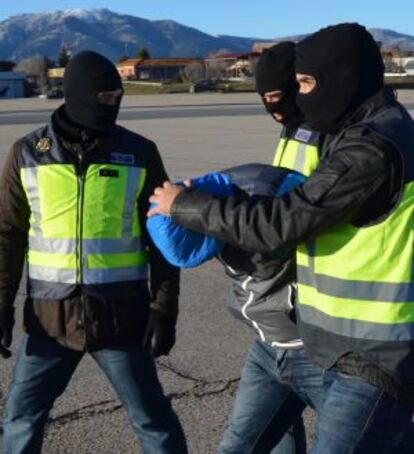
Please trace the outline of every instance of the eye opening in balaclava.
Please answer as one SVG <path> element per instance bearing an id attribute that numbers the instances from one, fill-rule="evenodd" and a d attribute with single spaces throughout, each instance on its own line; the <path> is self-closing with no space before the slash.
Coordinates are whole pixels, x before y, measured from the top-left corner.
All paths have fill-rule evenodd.
<path id="1" fill-rule="evenodd" d="M 120 104 L 123 94 L 123 90 L 121 89 L 116 89 L 118 90 L 110 91 L 104 91 L 97 93 L 97 100 L 99 104 L 113 106 L 118 105 Z"/>
<path id="2" fill-rule="evenodd" d="M 346 23 L 325 28 L 313 34 L 296 45 L 296 72 L 315 77 L 317 85 L 310 93 L 298 93 L 296 99 L 307 120 L 312 128 L 323 133 L 335 133 L 341 126 L 347 117 L 367 99 L 383 87 L 384 64 L 379 49 L 372 36 L 363 26 L 353 23 Z"/>
<path id="3" fill-rule="evenodd" d="M 297 128 L 304 120 L 303 114 L 297 106 L 295 98 L 298 88 L 298 84 L 295 77 L 294 61 L 295 55 L 293 42 L 282 42 L 268 49 L 265 49 L 259 59 L 256 69 L 256 90 L 261 97 L 263 103 L 266 109 L 272 116 L 275 120 L 274 114 L 280 114 L 283 118 L 282 123 L 287 127 L 291 129 Z M 282 96 L 280 101 L 270 103 L 264 98 L 264 94 L 275 91 L 282 91 Z"/>
<path id="4" fill-rule="evenodd" d="M 320 81 L 323 80 L 323 76 L 318 75 L 315 73 L 311 73 L 305 74 L 297 73 L 296 76 L 298 83 L 299 87 L 298 92 L 299 94 L 301 89 L 301 84 L 307 85 L 306 84 L 312 79 L 314 82 L 314 86 L 307 91 L 305 92 L 300 93 L 307 96 L 311 96 L 317 92 L 320 88 Z M 298 77 L 300 74 L 301 78 Z"/>
<path id="5" fill-rule="evenodd" d="M 82 127 L 101 132 L 105 132 L 112 128 L 115 124 L 119 109 L 122 95 L 118 97 L 118 101 L 110 104 L 100 102 L 99 97 L 99 93 L 119 92 L 123 93 L 122 82 L 118 72 L 114 64 L 104 56 L 92 51 L 84 51 L 72 57 L 65 71 L 64 80 L 65 111 L 70 120 Z"/>

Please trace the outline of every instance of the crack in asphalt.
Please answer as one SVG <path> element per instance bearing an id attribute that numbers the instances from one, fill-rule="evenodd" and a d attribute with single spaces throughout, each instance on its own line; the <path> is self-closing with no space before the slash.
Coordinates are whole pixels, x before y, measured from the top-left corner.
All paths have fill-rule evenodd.
<path id="1" fill-rule="evenodd" d="M 188 373 L 181 371 L 168 363 L 160 360 L 157 361 L 157 366 L 159 369 L 163 369 L 173 373 L 181 378 L 192 381 L 198 383 L 205 381 L 201 378 L 198 378 L 193 376 Z"/>
<path id="2" fill-rule="evenodd" d="M 66 413 L 56 417 L 48 417 L 48 423 L 56 426 L 62 426 L 73 421 L 101 415 L 114 413 L 123 407 L 122 404 L 117 403 L 120 401 L 114 399 L 110 399 L 87 405 L 79 408 L 71 412 Z M 108 408 L 101 408 L 107 405 L 111 406 Z"/>
<path id="3" fill-rule="evenodd" d="M 167 363 L 159 361 L 157 366 L 160 368 L 168 371 L 186 380 L 194 382 L 195 384 L 191 389 L 181 392 L 167 394 L 169 398 L 174 399 L 191 396 L 193 396 L 200 399 L 204 397 L 222 393 L 231 388 L 231 386 L 239 381 L 241 377 L 225 380 L 221 380 L 209 381 L 202 378 L 198 378 L 177 369 Z M 219 386 L 215 389 L 206 391 L 205 387 Z"/>
<path id="4" fill-rule="evenodd" d="M 240 377 L 224 380 L 218 380 L 210 381 L 200 378 L 194 377 L 189 374 L 179 370 L 168 364 L 162 362 L 158 362 L 158 368 L 166 370 L 183 379 L 193 382 L 194 384 L 190 389 L 180 392 L 167 393 L 167 397 L 172 400 L 178 400 L 183 398 L 192 397 L 200 399 L 224 393 L 229 391 L 232 395 L 234 391 L 233 387 L 240 379 Z M 94 417 L 100 415 L 111 414 L 121 409 L 124 406 L 116 399 L 109 399 L 83 406 L 70 412 L 54 417 L 49 417 L 48 422 L 54 426 L 61 426 L 77 420 Z"/>

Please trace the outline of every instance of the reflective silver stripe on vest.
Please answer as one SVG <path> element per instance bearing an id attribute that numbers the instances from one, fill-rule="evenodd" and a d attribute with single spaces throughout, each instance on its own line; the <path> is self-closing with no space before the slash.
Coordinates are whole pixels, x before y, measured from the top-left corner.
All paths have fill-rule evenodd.
<path id="1" fill-rule="evenodd" d="M 38 167 L 29 167 L 24 169 L 25 179 L 25 184 L 28 195 L 30 205 L 32 213 L 34 218 L 34 223 L 30 226 L 36 235 L 41 235 L 40 223 L 41 217 L 40 199 L 39 195 L 38 184 Z"/>
<path id="2" fill-rule="evenodd" d="M 134 167 L 129 167 L 128 170 L 127 180 L 125 193 L 126 193 L 124 204 L 123 216 L 122 237 L 126 236 L 130 238 L 132 236 L 133 220 L 134 217 L 133 214 L 137 209 L 137 194 L 138 186 L 140 182 L 140 178 L 143 171 L 142 169 Z"/>
<path id="3" fill-rule="evenodd" d="M 306 242 L 306 248 L 308 252 L 308 258 L 309 268 L 314 274 L 315 269 L 315 265 L 316 245 L 316 241 L 315 239 L 311 239 Z"/>
<path id="4" fill-rule="evenodd" d="M 126 213 L 133 214 L 135 208 L 137 191 L 142 169 L 134 168 L 128 169 L 127 188 L 126 187 L 127 195 L 124 206 L 124 224 L 121 232 L 128 237 L 117 239 L 82 239 L 82 247 L 85 253 L 100 253 L 104 254 L 113 253 L 124 253 L 144 250 L 144 246 L 140 238 L 135 238 L 131 239 L 132 232 L 133 216 L 125 216 Z M 30 199 L 31 208 L 35 221 L 31 226 L 35 235 L 30 235 L 29 240 L 30 249 L 40 252 L 51 253 L 76 253 L 76 239 L 48 238 L 43 237 L 40 227 L 41 217 L 40 201 L 38 183 L 38 167 L 24 168 L 26 188 Z"/>
<path id="5" fill-rule="evenodd" d="M 146 264 L 141 266 L 136 266 L 123 268 L 101 269 L 84 269 L 83 280 L 82 279 L 83 284 L 95 284 L 117 282 L 127 281 L 142 280 L 147 279 L 148 274 Z"/>
<path id="6" fill-rule="evenodd" d="M 82 242 L 82 248 L 85 254 L 97 254 L 126 253 L 144 250 L 143 243 L 141 238 L 127 238 L 118 240 L 106 239 L 84 239 Z M 53 253 L 60 254 L 76 254 L 76 240 L 72 239 L 48 238 L 30 235 L 29 240 L 29 244 L 30 250 L 53 254 Z"/>
<path id="7" fill-rule="evenodd" d="M 143 242 L 141 238 L 135 238 L 111 239 L 83 239 L 82 244 L 83 252 L 86 254 L 102 254 L 121 253 L 136 252 L 145 250 Z"/>
<path id="8" fill-rule="evenodd" d="M 299 142 L 296 152 L 296 154 L 294 166 L 294 170 L 295 170 L 301 173 L 304 173 L 306 161 L 306 154 L 307 144 Z"/>
<path id="9" fill-rule="evenodd" d="M 72 284 L 76 283 L 76 269 L 55 268 L 38 265 L 34 265 L 30 263 L 28 265 L 28 274 L 30 278 L 45 281 L 61 283 Z"/>
<path id="10" fill-rule="evenodd" d="M 403 341 L 410 341 L 414 340 L 414 323 L 388 324 L 373 323 L 351 319 L 338 318 L 332 317 L 308 305 L 298 304 L 300 319 L 307 324 L 318 327 L 326 331 L 342 336 L 359 339 L 377 341 L 388 341 L 392 342 Z"/>
<path id="11" fill-rule="evenodd" d="M 143 170 L 136 168 L 128 168 L 127 183 L 123 211 L 122 239 L 82 239 L 83 262 L 87 254 L 118 254 L 145 251 L 145 246 L 140 237 L 132 238 L 132 233 L 134 214 L 137 210 L 137 193 L 140 182 L 140 178 Z M 51 254 L 77 254 L 77 239 L 44 238 L 40 227 L 42 218 L 41 213 L 38 180 L 38 167 L 24 168 L 26 189 L 29 197 L 34 220 L 31 227 L 34 234 L 29 236 L 29 250 Z M 83 268 L 82 283 L 93 284 L 126 281 L 147 279 L 147 265 L 114 269 L 92 269 Z M 76 284 L 76 269 L 61 269 L 38 265 L 29 264 L 28 274 L 31 279 L 53 283 Z"/>
<path id="12" fill-rule="evenodd" d="M 72 240 L 57 238 L 45 238 L 41 237 L 39 232 L 39 235 L 31 235 L 29 238 L 29 248 L 34 251 L 47 253 L 54 254 L 76 254 L 76 241 Z"/>
<path id="13" fill-rule="evenodd" d="M 349 299 L 352 294 L 352 300 L 365 300 L 374 303 L 378 301 L 385 302 L 408 303 L 414 303 L 414 282 L 406 283 L 370 282 L 347 280 L 315 273 L 314 273 L 307 267 L 297 265 L 299 284 L 315 287 L 318 292 L 340 298 Z"/>

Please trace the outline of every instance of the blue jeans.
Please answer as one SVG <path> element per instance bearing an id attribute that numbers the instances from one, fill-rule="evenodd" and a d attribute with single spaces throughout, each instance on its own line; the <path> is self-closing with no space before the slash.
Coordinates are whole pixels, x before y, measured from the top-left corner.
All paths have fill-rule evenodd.
<path id="1" fill-rule="evenodd" d="M 414 404 L 404 404 L 397 401 L 381 389 L 371 385 L 359 377 L 344 375 L 333 368 L 325 372 L 324 383 L 325 395 L 319 411 L 316 432 L 316 439 L 312 450 L 313 454 L 400 454 L 407 452 L 414 453 L 414 449 L 408 447 L 405 443 L 409 442 L 409 427 L 413 428 L 412 420 L 414 412 Z"/>
<path id="2" fill-rule="evenodd" d="M 269 346 L 257 338 L 251 346 L 246 359 L 228 427 L 224 434 L 218 449 L 219 454 L 271 453 L 276 454 L 301 454 L 306 452 L 306 439 L 301 415 L 307 404 L 317 409 L 321 397 L 323 370 L 311 363 L 303 349 L 295 350 Z"/>
<path id="3" fill-rule="evenodd" d="M 44 427 L 53 404 L 57 397 L 62 394 L 84 353 L 64 348 L 51 339 L 40 339 L 26 336 L 21 343 L 13 373 L 11 386 L 5 407 L 4 432 L 4 454 L 38 454 L 41 450 Z M 108 378 L 127 412 L 133 427 L 140 439 L 145 453 L 154 454 L 168 453 L 181 454 L 187 452 L 184 434 L 177 417 L 172 408 L 159 383 L 153 358 L 147 350 L 135 343 L 118 348 L 98 350 L 90 353 Z"/>

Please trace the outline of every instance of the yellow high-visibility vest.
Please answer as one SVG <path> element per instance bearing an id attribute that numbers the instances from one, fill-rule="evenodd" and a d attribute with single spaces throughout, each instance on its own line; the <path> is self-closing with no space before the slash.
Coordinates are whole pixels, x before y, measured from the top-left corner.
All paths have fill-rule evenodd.
<path id="1" fill-rule="evenodd" d="M 376 131 L 397 149 L 404 162 L 404 183 L 399 201 L 387 214 L 376 223 L 364 226 L 357 226 L 347 223 L 336 226 L 299 246 L 297 255 L 298 283 L 298 311 L 301 335 L 311 356 L 324 367 L 331 367 L 342 356 L 350 352 L 359 354 L 405 385 L 414 386 L 414 235 L 413 227 L 414 205 L 414 159 L 412 146 L 414 142 L 414 123 L 404 109 L 397 104 L 364 123 L 358 130 L 354 125 L 352 137 L 356 137 L 358 131 Z"/>
<path id="2" fill-rule="evenodd" d="M 28 253 L 27 254 L 29 280 L 41 281 L 42 285 L 35 286 L 42 289 L 37 297 L 53 296 L 63 298 L 77 285 L 95 285 L 147 279 L 147 253 L 142 240 L 141 227 L 139 223 L 137 201 L 146 179 L 146 169 L 135 165 L 131 159 L 110 159 L 89 164 L 82 176 L 78 174 L 73 159 L 68 152 L 60 147 L 50 127 L 46 136 L 50 143 L 50 149 L 42 152 L 29 144 L 25 146 L 23 165 L 20 170 L 21 178 L 31 209 Z M 121 153 L 109 153 L 110 157 Z"/>
<path id="3" fill-rule="evenodd" d="M 315 133 L 304 127 L 302 127 L 293 132 L 289 132 L 286 128 L 283 129 L 281 135 L 275 154 L 273 162 L 273 166 L 283 167 L 294 170 L 308 177 L 314 170 L 318 164 L 319 160 L 318 148 L 319 142 L 319 134 Z"/>
<path id="4" fill-rule="evenodd" d="M 275 154 L 273 162 L 274 166 L 282 167 L 294 170 L 303 174 L 308 177 L 315 169 L 319 162 L 319 134 L 312 131 L 305 127 L 301 127 L 294 131 L 290 131 L 283 127 L 281 135 Z M 296 250 L 297 262 L 303 262 L 307 256 L 306 245 L 298 245 Z"/>

